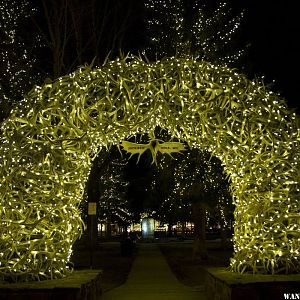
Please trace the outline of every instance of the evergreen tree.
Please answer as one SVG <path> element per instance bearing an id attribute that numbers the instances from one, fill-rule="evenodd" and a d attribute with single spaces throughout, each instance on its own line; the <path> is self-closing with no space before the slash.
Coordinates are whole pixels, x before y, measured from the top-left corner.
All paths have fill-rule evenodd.
<path id="1" fill-rule="evenodd" d="M 126 162 L 122 162 L 120 158 L 119 159 L 115 159 L 110 162 L 107 169 L 101 174 L 99 178 L 100 190 L 100 197 L 98 201 L 99 206 L 98 213 L 98 217 L 99 221 L 105 221 L 107 225 L 107 232 L 110 236 L 110 226 L 112 222 L 118 222 L 122 226 L 128 226 L 131 222 L 131 213 L 128 208 L 127 191 L 128 181 L 124 178 Z"/>
<path id="2" fill-rule="evenodd" d="M 197 0 L 190 1 L 178 0 L 146 0 L 145 4 L 147 23 L 146 25 L 148 41 L 148 45 L 145 50 L 147 56 L 153 59 L 160 59 L 165 56 L 191 56 L 196 59 L 205 60 L 215 63 L 226 63 L 228 64 L 236 62 L 242 57 L 245 51 L 235 45 L 235 41 L 243 16 L 243 12 L 236 14 L 231 10 L 225 2 L 219 2 L 215 8 L 209 1 Z"/>
<path id="3" fill-rule="evenodd" d="M 24 94 L 28 92 L 32 87 L 38 81 L 39 75 L 35 68 L 37 61 L 35 55 L 36 48 L 40 45 L 40 36 L 28 31 L 28 26 L 30 19 L 37 11 L 31 6 L 27 0 L 0 0 L 0 121 L 7 116 L 13 104 L 21 100 Z"/>
<path id="4" fill-rule="evenodd" d="M 227 229 L 232 216 L 233 208 L 229 184 L 223 172 L 220 160 L 210 155 L 207 151 L 201 151 L 196 149 L 192 149 L 184 153 L 184 155 L 179 155 L 174 159 L 168 157 L 164 157 L 160 159 L 158 172 L 155 177 L 152 187 L 156 192 L 157 196 L 161 198 L 161 204 L 157 214 L 158 219 L 171 225 L 175 225 L 178 222 L 184 223 L 191 220 L 194 224 L 195 235 L 194 252 L 194 258 L 199 254 L 203 257 L 206 257 L 205 239 L 205 228 L 209 221 L 215 225 L 221 226 L 222 247 L 226 246 L 225 228 Z"/>
<path id="5" fill-rule="evenodd" d="M 87 213 L 88 207 L 88 202 L 97 202 L 97 219 L 99 223 L 106 223 L 107 227 L 107 233 L 110 237 L 111 224 L 115 222 L 119 223 L 119 225 L 124 226 L 130 224 L 132 219 L 132 214 L 129 209 L 128 198 L 127 196 L 128 192 L 128 181 L 125 173 L 127 165 L 127 161 L 123 161 L 117 148 L 112 146 L 109 151 L 103 149 L 94 160 L 92 166 L 81 205 L 82 215 L 83 220 L 88 223 Z"/>

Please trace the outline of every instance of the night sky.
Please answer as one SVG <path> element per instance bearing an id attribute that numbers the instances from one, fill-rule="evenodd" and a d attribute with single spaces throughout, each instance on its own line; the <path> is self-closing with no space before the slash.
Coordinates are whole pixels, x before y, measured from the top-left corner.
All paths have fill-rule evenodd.
<path id="1" fill-rule="evenodd" d="M 276 80 L 272 90 L 278 92 L 287 102 L 289 107 L 296 108 L 299 115 L 300 111 L 300 101 L 298 92 L 299 88 L 299 63 L 300 45 L 298 43 L 300 29 L 299 16 L 299 10 L 297 7 L 297 1 L 246 0 L 240 1 L 236 0 L 233 0 L 233 6 L 241 5 L 246 9 L 244 29 L 244 37 L 248 39 L 251 43 L 249 63 L 253 75 L 264 75 L 266 84 Z"/>

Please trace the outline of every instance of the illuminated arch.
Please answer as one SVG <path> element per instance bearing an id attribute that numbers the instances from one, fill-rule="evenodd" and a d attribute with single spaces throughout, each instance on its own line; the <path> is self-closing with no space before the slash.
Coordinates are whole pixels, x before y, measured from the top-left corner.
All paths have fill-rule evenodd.
<path id="1" fill-rule="evenodd" d="M 150 63 L 135 57 L 123 59 L 107 62 L 100 68 L 82 67 L 73 73 L 41 87 L 35 87 L 3 123 L 0 151 L 1 167 L 0 176 L 1 206 L 0 274 L 4 279 L 29 280 L 60 277 L 68 272 L 68 263 L 73 244 L 81 233 L 82 225 L 78 208 L 91 165 L 100 148 L 115 144 L 136 133 L 152 133 L 157 126 L 168 130 L 171 135 L 186 142 L 192 147 L 207 149 L 222 160 L 226 172 L 231 179 L 234 201 L 236 205 L 234 242 L 235 252 L 231 262 L 231 269 L 237 272 L 250 271 L 255 273 L 300 272 L 299 251 L 300 247 L 299 200 L 299 143 L 300 139 L 299 122 L 295 114 L 289 111 L 284 102 L 258 82 L 251 81 L 231 69 L 186 59 L 172 59 Z"/>

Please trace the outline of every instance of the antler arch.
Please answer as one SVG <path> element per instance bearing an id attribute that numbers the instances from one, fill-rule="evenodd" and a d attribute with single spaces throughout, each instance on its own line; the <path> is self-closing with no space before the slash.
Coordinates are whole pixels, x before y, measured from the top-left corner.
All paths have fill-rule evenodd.
<path id="1" fill-rule="evenodd" d="M 35 87 L 1 125 L 2 133 L 0 151 L 1 166 L 0 173 L 1 208 L 0 273 L 4 279 L 21 280 L 47 279 L 63 276 L 71 270 L 68 265 L 73 244 L 82 231 L 82 223 L 78 208 L 93 159 L 97 154 L 100 148 L 119 143 L 128 136 L 138 133 L 153 133 L 157 126 L 165 129 L 174 137 L 187 143 L 192 147 L 205 148 L 221 159 L 225 166 L 225 170 L 231 178 L 233 195 L 236 206 L 234 239 L 235 253 L 231 261 L 231 269 L 238 272 L 250 271 L 256 273 L 296 272 L 300 270 L 299 253 L 299 206 L 299 144 L 300 138 L 299 121 L 295 114 L 287 109 L 285 102 L 259 82 L 251 81 L 229 68 L 192 60 L 174 58 L 151 63 L 135 56 L 109 61 L 99 68 L 83 67 L 73 73 L 41 87 Z"/>

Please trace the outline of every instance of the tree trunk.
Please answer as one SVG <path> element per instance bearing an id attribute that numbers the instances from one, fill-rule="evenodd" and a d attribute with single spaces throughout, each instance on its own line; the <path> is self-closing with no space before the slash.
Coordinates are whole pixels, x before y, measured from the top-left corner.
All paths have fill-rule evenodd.
<path id="1" fill-rule="evenodd" d="M 172 224 L 169 223 L 168 226 L 168 237 L 172 237 Z"/>
<path id="2" fill-rule="evenodd" d="M 182 238 L 185 238 L 186 236 L 186 222 L 182 221 L 184 222 L 181 222 L 181 229 L 182 227 L 181 231 L 182 233 L 181 234 Z"/>
<path id="3" fill-rule="evenodd" d="M 206 211 L 204 205 L 199 201 L 197 202 L 193 202 L 192 205 L 192 218 L 194 225 L 194 234 L 193 255 L 193 259 L 196 259 L 196 257 L 200 257 L 202 259 L 206 259 L 208 258 L 205 241 L 205 233 L 206 215 Z"/>
<path id="4" fill-rule="evenodd" d="M 106 238 L 110 238 L 111 236 L 111 218 L 112 217 L 108 216 L 106 222 Z"/>
<path id="5" fill-rule="evenodd" d="M 101 239 L 103 236 L 103 225 L 101 221 L 100 234 Z"/>
<path id="6" fill-rule="evenodd" d="M 220 246 L 222 249 L 226 249 L 227 245 L 227 238 L 225 228 L 225 223 L 221 216 L 220 217 L 220 234 L 221 242 Z"/>

